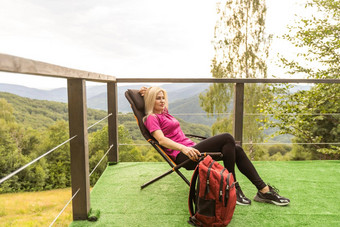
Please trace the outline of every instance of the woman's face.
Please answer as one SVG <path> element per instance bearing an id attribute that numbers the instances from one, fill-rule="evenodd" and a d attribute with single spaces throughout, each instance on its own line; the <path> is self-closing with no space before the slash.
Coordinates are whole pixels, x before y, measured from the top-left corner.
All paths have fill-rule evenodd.
<path id="1" fill-rule="evenodd" d="M 159 114 L 163 112 L 165 107 L 165 103 L 166 103 L 165 97 L 162 91 L 161 91 L 157 94 L 156 98 L 153 111 L 154 113 L 158 113 Z"/>

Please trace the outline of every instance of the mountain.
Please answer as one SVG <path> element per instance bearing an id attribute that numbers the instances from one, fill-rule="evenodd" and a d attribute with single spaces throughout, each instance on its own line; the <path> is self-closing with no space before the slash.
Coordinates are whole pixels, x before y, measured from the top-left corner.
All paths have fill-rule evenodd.
<path id="1" fill-rule="evenodd" d="M 194 96 L 198 97 L 198 94 L 208 88 L 208 84 L 164 84 L 160 86 L 167 91 L 170 103 L 181 102 L 183 99 Z M 118 86 L 118 111 L 124 113 L 132 111 L 130 105 L 126 99 L 124 94 L 127 89 L 139 89 L 142 85 L 128 85 L 124 86 Z M 88 94 L 88 106 L 92 108 L 106 110 L 107 108 L 107 97 L 106 86 L 99 86 L 102 87 L 102 93 L 91 97 Z M 198 102 L 194 105 L 194 109 L 200 108 Z"/>
<path id="2" fill-rule="evenodd" d="M 181 84 L 164 84 L 159 86 L 165 89 L 168 93 L 170 103 L 169 106 L 171 113 L 180 114 L 177 116 L 185 121 L 195 123 L 199 123 L 207 125 L 211 125 L 214 121 L 214 119 L 208 119 L 199 105 L 199 101 L 198 94 L 208 88 L 208 84 Z M 42 90 L 18 85 L 4 84 L 0 84 L 0 92 L 6 92 L 31 99 L 61 102 L 67 103 L 67 88 L 61 88 L 49 90 Z M 101 85 L 99 86 L 87 86 L 87 104 L 89 108 L 107 111 L 107 89 L 106 85 Z M 118 111 L 122 113 L 132 112 L 130 105 L 126 99 L 124 94 L 127 89 L 138 89 L 144 85 L 132 84 L 130 85 L 118 86 Z M 199 113 L 202 115 L 189 115 L 191 116 L 180 115 L 186 113 Z M 149 84 L 144 86 L 150 86 Z"/>
<path id="3" fill-rule="evenodd" d="M 55 121 L 61 120 L 68 121 L 68 107 L 66 103 L 51 101 L 26 98 L 6 92 L 0 92 L 0 99 L 3 98 L 13 107 L 13 115 L 18 123 L 22 125 L 26 128 L 32 128 L 38 130 L 42 130 L 57 122 Z M 118 124 L 123 125 L 127 129 L 134 140 L 144 140 L 139 130 L 134 117 L 132 113 L 118 115 Z M 180 119 L 182 129 L 187 133 L 192 134 L 199 133 L 199 135 L 207 137 L 212 135 L 211 134 L 209 126 L 201 124 L 195 124 L 183 121 L 184 120 Z M 107 115 L 106 111 L 88 108 L 87 113 L 88 126 L 92 125 L 103 118 Z M 89 132 L 95 131 L 104 127 L 108 122 L 103 121 L 90 128 Z"/>
<path id="4" fill-rule="evenodd" d="M 0 83 L 0 92 L 6 92 L 32 99 L 44 100 L 62 102 L 67 103 L 67 88 L 61 88 L 49 90 L 44 90 L 32 88 L 27 87 L 19 85 L 5 84 Z M 167 91 L 169 96 L 169 100 L 174 101 L 193 96 L 193 95 L 197 95 L 209 86 L 205 84 L 163 84 L 162 87 Z M 106 110 L 107 108 L 107 89 L 106 85 L 101 85 L 97 86 L 87 86 L 86 94 L 87 96 L 88 107 L 97 109 Z M 131 85 L 118 86 L 118 112 L 131 112 L 131 108 L 126 99 L 124 94 L 127 89 L 138 89 L 144 85 L 140 85 L 133 84 Z"/>
<path id="5" fill-rule="evenodd" d="M 26 126 L 35 129 L 45 128 L 51 125 L 56 121 L 61 120 L 68 121 L 68 107 L 66 103 L 52 101 L 33 99 L 23 97 L 9 93 L 5 92 L 0 92 L 0 98 L 4 99 L 13 106 L 14 111 L 13 114 L 18 123 Z M 88 125 L 91 125 L 103 118 L 108 114 L 105 111 L 88 108 L 87 115 Z M 95 130 L 101 127 L 104 124 L 94 126 L 91 130 Z"/>
<path id="6" fill-rule="evenodd" d="M 19 96 L 28 98 L 33 99 L 44 100 L 62 102 L 67 102 L 67 89 L 65 88 L 60 88 L 49 90 L 44 90 L 32 88 L 27 87 L 19 85 L 7 84 L 0 83 L 0 91 L 2 92 L 6 92 L 14 94 Z"/>
<path id="7" fill-rule="evenodd" d="M 180 118 L 188 122 L 195 123 L 203 124 L 211 126 L 216 120 L 216 117 L 207 117 L 207 115 L 202 109 L 199 104 L 199 99 L 198 95 L 194 95 L 194 96 L 188 98 L 177 100 L 176 101 L 169 104 L 169 109 L 173 116 Z M 186 115 L 189 114 L 191 115 Z"/>

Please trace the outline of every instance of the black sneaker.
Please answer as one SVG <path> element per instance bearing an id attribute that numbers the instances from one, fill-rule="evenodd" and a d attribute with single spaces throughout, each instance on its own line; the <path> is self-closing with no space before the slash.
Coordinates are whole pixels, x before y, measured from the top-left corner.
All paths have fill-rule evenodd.
<path id="1" fill-rule="evenodd" d="M 251 204 L 251 200 L 246 197 L 240 188 L 237 189 L 236 187 L 236 193 L 237 199 L 236 204 L 239 205 L 249 205 Z"/>
<path id="2" fill-rule="evenodd" d="M 278 194 L 279 190 L 269 185 L 268 184 L 270 191 L 266 193 L 260 193 L 262 192 L 258 191 L 255 197 L 254 198 L 255 201 L 260 202 L 269 203 L 280 206 L 284 206 L 289 204 L 290 202 L 291 201 L 287 198 L 283 197 Z"/>

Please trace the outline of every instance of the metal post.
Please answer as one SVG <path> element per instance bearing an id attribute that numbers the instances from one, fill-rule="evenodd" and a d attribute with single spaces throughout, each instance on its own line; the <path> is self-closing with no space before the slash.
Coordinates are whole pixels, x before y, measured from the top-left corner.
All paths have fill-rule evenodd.
<path id="1" fill-rule="evenodd" d="M 234 133 L 234 137 L 237 144 L 241 146 L 242 145 L 243 127 L 243 120 L 244 100 L 244 83 L 236 83 L 235 86 L 235 91 L 234 110 L 234 130 L 233 128 Z"/>
<path id="2" fill-rule="evenodd" d="M 109 151 L 108 158 L 109 163 L 113 164 L 118 163 L 119 159 L 118 142 L 118 108 L 117 95 L 118 91 L 116 82 L 108 82 L 107 85 L 107 98 L 108 110 L 108 114 L 112 114 L 108 119 L 108 128 L 109 142 L 109 146 L 113 145 L 112 149 Z"/>
<path id="3" fill-rule="evenodd" d="M 88 137 L 87 126 L 87 117 L 86 94 L 85 80 L 81 79 L 68 79 L 68 100 L 69 122 L 69 131 L 70 137 L 77 135 L 77 137 L 70 142 L 71 162 L 71 173 L 72 191 L 72 195 L 80 189 L 79 192 L 72 201 L 73 213 L 73 220 L 86 220 L 90 209 L 90 200 L 89 167 Z"/>

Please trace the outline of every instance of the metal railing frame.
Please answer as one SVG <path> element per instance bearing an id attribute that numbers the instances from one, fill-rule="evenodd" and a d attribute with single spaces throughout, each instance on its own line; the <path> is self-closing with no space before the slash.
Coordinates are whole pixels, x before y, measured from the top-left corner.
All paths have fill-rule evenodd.
<path id="1" fill-rule="evenodd" d="M 85 81 L 91 81 L 107 83 L 107 91 L 108 119 L 108 137 L 110 149 L 108 153 L 108 162 L 115 163 L 119 162 L 118 139 L 118 119 L 117 84 L 120 83 L 235 83 L 234 122 L 233 132 L 235 139 L 238 143 L 242 144 L 244 89 L 244 84 L 253 83 L 340 83 L 340 79 L 231 79 L 201 78 L 116 78 L 112 76 L 73 69 L 5 54 L 0 54 L 0 71 L 61 78 L 67 79 L 68 96 L 69 126 L 69 131 L 70 137 L 77 135 L 75 139 L 70 142 L 71 164 L 71 173 L 72 195 L 79 193 L 72 201 L 73 220 L 83 220 L 87 219 L 90 208 L 90 197 L 88 143 L 87 120 L 86 89 Z"/>

